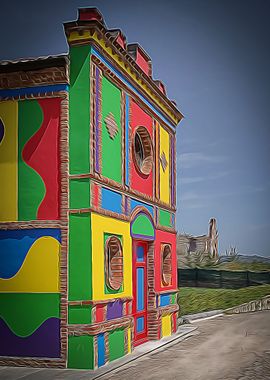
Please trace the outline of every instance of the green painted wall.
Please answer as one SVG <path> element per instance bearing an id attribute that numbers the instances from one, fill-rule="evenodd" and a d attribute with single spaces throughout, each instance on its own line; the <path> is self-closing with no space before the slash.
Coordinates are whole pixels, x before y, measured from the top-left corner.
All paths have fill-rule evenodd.
<path id="1" fill-rule="evenodd" d="M 41 108 L 36 100 L 25 100 L 18 103 L 18 221 L 27 220 L 35 220 L 37 217 L 37 210 L 45 194 L 45 186 L 41 177 L 36 171 L 25 163 L 22 157 L 22 153 L 25 145 L 41 126 L 43 121 L 43 114 Z"/>
<path id="2" fill-rule="evenodd" d="M 85 369 L 94 369 L 94 349 L 93 336 L 70 336 L 68 339 L 68 368 Z"/>
<path id="3" fill-rule="evenodd" d="M 154 236 L 154 229 L 152 224 L 148 218 L 144 215 L 142 214 L 137 217 L 132 225 L 132 233 L 138 235 L 150 236 Z"/>
<path id="4" fill-rule="evenodd" d="M 160 209 L 159 212 L 159 224 L 163 226 L 172 227 L 171 218 L 171 213 L 168 211 Z"/>
<path id="5" fill-rule="evenodd" d="M 68 323 L 73 324 L 90 324 L 92 320 L 92 306 L 90 305 L 77 305 L 75 306 L 69 306 L 68 311 Z"/>
<path id="6" fill-rule="evenodd" d="M 91 222 L 90 213 L 84 213 L 82 214 L 70 214 L 69 219 L 69 296 L 69 300 L 91 300 L 92 292 L 92 275 L 91 246 Z"/>
<path id="7" fill-rule="evenodd" d="M 69 119 L 69 146 L 70 174 L 89 173 L 90 169 L 89 139 L 90 137 L 90 54 L 91 50 L 90 46 L 75 46 L 70 48 L 70 82 Z"/>
<path id="8" fill-rule="evenodd" d="M 176 294 L 172 294 L 171 297 L 171 303 L 174 304 L 176 303 Z"/>
<path id="9" fill-rule="evenodd" d="M 121 93 L 119 89 L 106 78 L 102 76 L 102 156 L 102 175 L 115 181 L 121 183 L 122 181 L 122 154 L 121 152 L 122 146 L 121 113 Z M 113 114 L 118 127 L 118 131 L 113 140 L 109 135 L 104 121 L 110 112 Z"/>
<path id="10" fill-rule="evenodd" d="M 70 180 L 70 198 L 69 196 L 70 202 L 70 208 L 72 209 L 89 208 L 90 206 L 90 181 L 87 177 L 86 179 L 74 179 Z"/>
<path id="11" fill-rule="evenodd" d="M 7 324 L 14 334 L 18 336 L 25 337 L 30 335 L 45 321 L 49 318 L 54 317 L 59 318 L 60 314 L 59 310 L 60 300 L 60 295 L 56 293 L 0 293 L 0 316 Z"/>
<path id="12" fill-rule="evenodd" d="M 121 357 L 125 355 L 124 344 L 124 330 L 115 330 L 111 332 L 110 331 L 108 339 L 109 341 L 109 360 L 112 361 Z"/>

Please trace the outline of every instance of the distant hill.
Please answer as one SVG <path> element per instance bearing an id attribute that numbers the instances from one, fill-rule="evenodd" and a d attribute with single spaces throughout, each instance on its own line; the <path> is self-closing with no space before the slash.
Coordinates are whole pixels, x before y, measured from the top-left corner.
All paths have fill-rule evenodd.
<path id="1" fill-rule="evenodd" d="M 252 256 L 246 255 L 238 255 L 236 259 L 238 261 L 241 263 L 261 263 L 270 264 L 270 257 L 261 256 L 257 255 L 250 255 Z"/>

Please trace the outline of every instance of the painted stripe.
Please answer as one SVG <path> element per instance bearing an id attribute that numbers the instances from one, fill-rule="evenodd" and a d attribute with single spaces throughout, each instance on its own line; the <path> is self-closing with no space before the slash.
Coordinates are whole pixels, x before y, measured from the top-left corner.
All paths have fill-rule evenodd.
<path id="1" fill-rule="evenodd" d="M 136 329 L 137 333 L 144 331 L 144 317 L 139 317 L 138 319 L 137 317 L 136 324 Z"/>
<path id="2" fill-rule="evenodd" d="M 128 328 L 127 333 L 127 343 L 128 353 L 131 353 L 131 328 Z"/>
<path id="3" fill-rule="evenodd" d="M 165 306 L 170 305 L 170 294 L 164 294 L 160 295 L 160 306 Z"/>
<path id="4" fill-rule="evenodd" d="M 141 311 L 144 310 L 144 272 L 144 268 L 139 267 L 139 268 L 136 269 L 137 275 L 137 311 Z"/>
<path id="5" fill-rule="evenodd" d="M 152 216 L 154 219 L 154 207 L 149 205 L 150 204 L 147 204 L 143 202 L 133 199 L 131 199 L 130 204 L 131 208 L 131 212 L 136 208 L 134 207 L 138 207 L 137 206 L 146 208 Z"/>
<path id="6" fill-rule="evenodd" d="M 125 98 L 125 149 L 126 163 L 125 182 L 128 187 L 129 185 L 129 97 L 126 93 Z"/>
<path id="7" fill-rule="evenodd" d="M 112 211 L 117 213 L 122 214 L 122 196 L 121 194 L 111 190 L 104 188 L 102 188 L 101 195 L 102 193 L 102 198 L 101 205 L 103 209 Z"/>
<path id="8" fill-rule="evenodd" d="M 98 367 L 99 367 L 105 364 L 105 341 L 104 334 L 99 334 L 97 337 L 98 355 Z"/>
<path id="9" fill-rule="evenodd" d="M 99 137 L 100 132 L 99 128 L 99 124 L 100 114 L 99 116 L 100 110 L 99 96 L 100 88 L 100 71 L 96 66 L 95 75 L 96 73 L 96 78 L 95 85 L 96 83 L 95 104 L 95 169 L 98 173 L 100 169 L 99 166 L 99 154 L 100 146 L 99 142 L 100 136 Z"/>
<path id="10" fill-rule="evenodd" d="M 17 200 L 18 195 L 17 186 L 17 176 L 18 168 L 17 157 L 18 153 L 17 151 L 18 129 L 18 102 L 12 101 L 9 101 L 0 103 L 0 119 L 2 127 L 2 139 L 0 143 L 0 210 L 0 221 L 18 221 Z"/>
<path id="11" fill-rule="evenodd" d="M 0 90 L 0 98 L 14 97 L 23 95 L 40 94 L 46 93 L 49 92 L 49 93 L 59 91 L 69 91 L 69 85 L 63 84 L 57 84 L 59 85 L 55 85 L 39 86 L 22 88 L 12 89 L 6 89 Z"/>
<path id="12" fill-rule="evenodd" d="M 127 80 L 125 78 L 120 72 L 116 69 L 102 56 L 100 54 L 94 47 L 92 50 L 92 54 L 94 55 L 101 60 L 101 62 L 108 66 L 113 73 L 131 90 L 153 111 L 159 116 L 161 120 L 162 120 L 169 126 L 174 130 L 175 130 L 175 128 L 168 119 L 163 116 L 143 95 Z"/>

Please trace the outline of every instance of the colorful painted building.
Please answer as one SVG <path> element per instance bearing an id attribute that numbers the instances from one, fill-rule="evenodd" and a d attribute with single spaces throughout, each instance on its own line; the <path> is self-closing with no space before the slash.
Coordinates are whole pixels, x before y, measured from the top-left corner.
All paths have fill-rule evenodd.
<path id="1" fill-rule="evenodd" d="M 177 279 L 175 213 L 176 202 L 175 129 L 182 117 L 174 102 L 168 100 L 163 82 L 153 80 L 151 59 L 138 44 L 127 45 L 125 35 L 118 29 L 108 30 L 97 8 L 79 9 L 79 20 L 63 24 L 69 47 L 68 55 L 53 56 L 24 60 L 1 62 L 0 71 L 0 364 L 94 369 L 131 352 L 139 344 L 171 335 L 177 328 Z"/>

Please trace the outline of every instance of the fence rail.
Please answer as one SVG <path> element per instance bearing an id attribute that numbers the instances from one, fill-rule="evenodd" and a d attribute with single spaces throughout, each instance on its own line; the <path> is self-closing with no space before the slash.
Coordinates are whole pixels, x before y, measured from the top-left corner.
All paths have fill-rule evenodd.
<path id="1" fill-rule="evenodd" d="M 200 269 L 196 268 L 192 269 L 178 269 L 178 287 L 195 287 L 218 288 L 229 288 L 234 289 L 251 286 L 258 285 L 266 284 L 270 284 L 270 271 L 266 272 L 240 271 L 236 271 L 204 269 Z"/>

